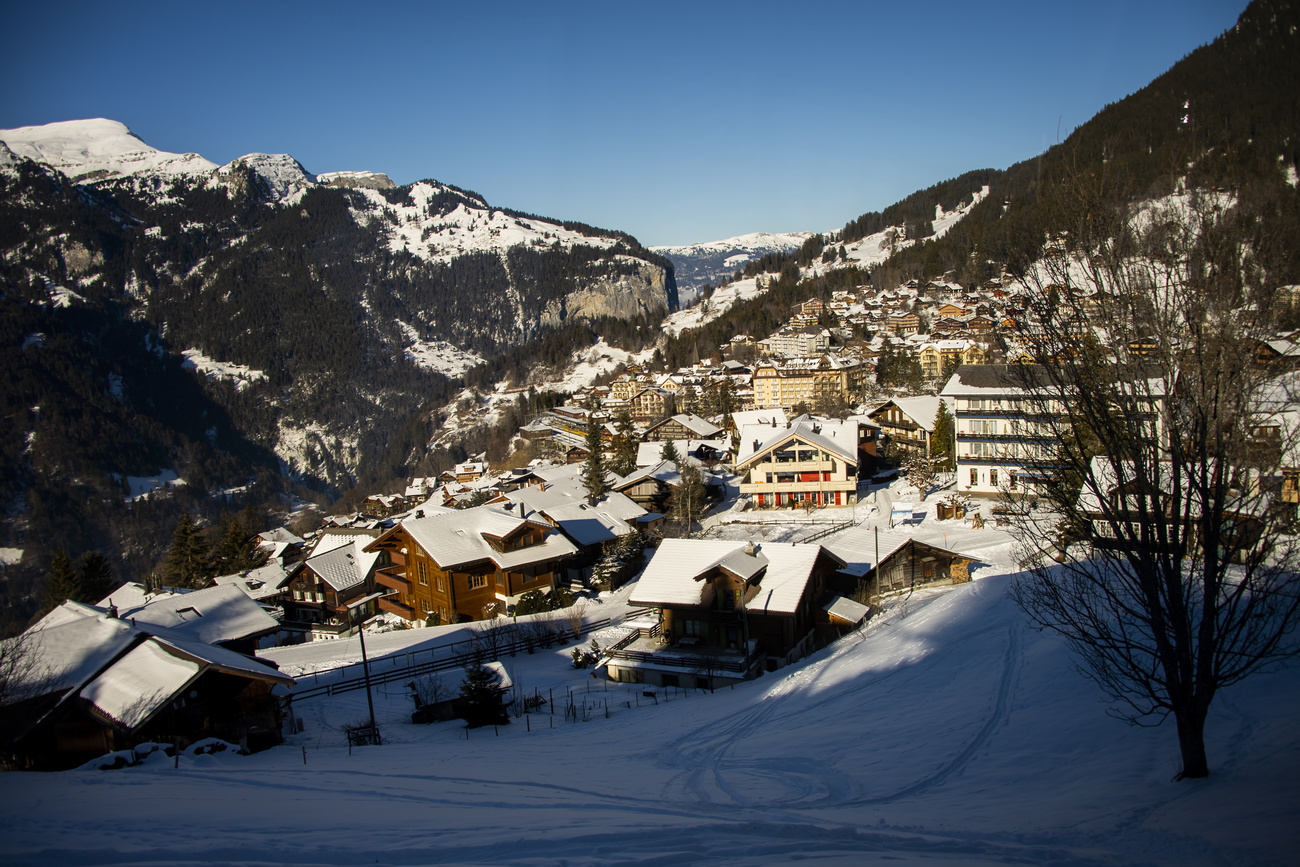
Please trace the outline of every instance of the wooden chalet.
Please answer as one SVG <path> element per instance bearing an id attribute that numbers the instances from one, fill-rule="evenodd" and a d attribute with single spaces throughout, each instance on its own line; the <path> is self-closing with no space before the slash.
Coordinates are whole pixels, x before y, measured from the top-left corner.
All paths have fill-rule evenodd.
<path id="1" fill-rule="evenodd" d="M 668 539 L 661 544 L 632 592 L 631 604 L 657 609 L 658 620 L 609 649 L 606 664 L 609 677 L 617 681 L 708 688 L 752 677 L 764 670 L 773 671 L 814 650 L 815 632 L 828 581 L 843 561 L 819 545 Z"/>
<path id="2" fill-rule="evenodd" d="M 348 607 L 360 598 L 374 593 L 376 588 L 374 575 L 380 558 L 377 554 L 366 552 L 364 547 L 380 534 L 377 530 L 355 530 L 346 535 L 332 533 L 324 535 L 310 556 L 303 560 L 292 573 L 283 602 L 286 620 L 311 633 L 316 638 L 332 638 L 350 632 L 357 617 L 363 622 L 377 613 L 375 602 L 369 601 L 356 613 Z"/>
<path id="3" fill-rule="evenodd" d="M 6 742 L 0 745 L 20 768 L 50 770 L 76 767 L 100 755 L 151 742 L 179 745 L 183 749 L 203 738 L 214 737 L 240 744 L 253 751 L 279 743 L 282 712 L 271 688 L 295 683 L 270 665 L 231 650 L 187 637 L 167 628 L 129 622 L 93 606 L 68 601 L 45 616 L 26 633 L 32 650 L 43 663 L 38 680 L 10 685 L 21 700 L 4 706 Z"/>
<path id="4" fill-rule="evenodd" d="M 664 419 L 652 425 L 647 429 L 643 438 L 644 442 L 660 442 L 682 440 L 706 440 L 720 438 L 723 433 L 723 429 L 696 415 L 690 414 L 679 414 Z"/>
<path id="5" fill-rule="evenodd" d="M 379 608 L 409 620 L 430 620 L 440 623 L 475 621 L 506 613 L 522 594 L 532 590 L 551 591 L 556 583 L 556 573 L 563 561 L 577 554 L 577 547 L 539 516 L 525 517 L 513 503 L 418 514 L 415 518 L 402 521 L 365 547 L 366 552 L 380 554 L 376 575 L 376 584 L 396 592 L 379 600 Z"/>

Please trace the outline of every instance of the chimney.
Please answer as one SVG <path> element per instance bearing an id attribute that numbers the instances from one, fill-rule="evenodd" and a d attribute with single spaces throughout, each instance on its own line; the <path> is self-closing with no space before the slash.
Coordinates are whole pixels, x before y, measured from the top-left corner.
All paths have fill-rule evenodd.
<path id="1" fill-rule="evenodd" d="M 421 508 L 421 510 L 416 510 L 415 516 L 418 520 L 424 518 L 424 512 Z"/>

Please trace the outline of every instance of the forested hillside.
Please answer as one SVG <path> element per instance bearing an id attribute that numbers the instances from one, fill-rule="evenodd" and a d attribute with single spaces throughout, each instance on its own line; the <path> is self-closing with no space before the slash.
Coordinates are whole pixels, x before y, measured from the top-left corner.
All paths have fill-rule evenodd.
<path id="1" fill-rule="evenodd" d="M 624 234 L 492 207 L 473 193 L 428 180 L 403 187 L 318 182 L 288 156 L 253 155 L 216 169 L 200 158 L 158 154 L 112 121 L 61 124 L 50 136 L 114 137 L 143 154 L 143 171 L 40 162 L 40 128 L 14 131 L 19 152 L 0 145 L 0 301 L 6 368 L 0 492 L 6 504 L 0 546 L 10 550 L 2 573 L 5 608 L 22 620 L 38 606 L 40 579 L 55 552 L 104 551 L 117 577 L 139 577 L 155 567 L 179 516 L 187 512 L 212 525 L 222 510 L 252 502 L 283 509 L 285 493 L 329 502 L 361 478 L 389 480 L 422 454 L 432 409 L 454 396 L 465 365 L 440 360 L 440 352 L 492 360 L 513 349 L 571 334 L 580 323 L 648 322 L 677 304 L 671 264 Z"/>

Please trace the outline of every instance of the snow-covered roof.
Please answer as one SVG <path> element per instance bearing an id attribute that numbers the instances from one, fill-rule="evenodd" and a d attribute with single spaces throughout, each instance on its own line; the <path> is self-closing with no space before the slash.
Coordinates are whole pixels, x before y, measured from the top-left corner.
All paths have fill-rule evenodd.
<path id="1" fill-rule="evenodd" d="M 349 545 L 342 546 L 314 556 L 304 561 L 304 566 L 310 569 L 336 591 L 343 591 L 363 583 L 381 554 L 377 551 L 368 553 L 362 549 L 373 539 L 368 536 L 354 537 Z"/>
<path id="2" fill-rule="evenodd" d="M 165 628 L 179 635 L 209 644 L 265 634 L 278 628 L 277 622 L 236 585 L 226 584 L 182 594 L 169 594 L 152 597 L 142 605 L 129 607 L 118 604 L 119 617 L 139 625 Z"/>
<path id="3" fill-rule="evenodd" d="M 773 428 L 769 425 L 748 425 L 740 430 L 738 447 L 735 464 L 738 471 L 751 462 L 789 441 L 796 440 L 815 446 L 838 456 L 848 462 L 856 463 L 858 459 L 858 426 L 855 422 L 833 423 L 819 423 L 795 421 L 787 428 Z"/>
<path id="4" fill-rule="evenodd" d="M 788 420 L 783 409 L 778 408 L 770 409 L 738 411 L 732 413 L 733 426 L 737 431 L 748 425 L 766 425 L 772 427 L 784 427 Z"/>
<path id="5" fill-rule="evenodd" d="M 648 431 L 667 424 L 670 421 L 675 421 L 693 433 L 700 439 L 710 439 L 722 433 L 722 429 L 697 415 L 691 414 L 678 414 L 651 426 Z"/>
<path id="6" fill-rule="evenodd" d="M 917 397 L 902 397 L 893 399 L 874 411 L 873 415 L 891 404 L 897 407 L 909 418 L 927 432 L 933 432 L 935 420 L 940 403 L 947 402 L 950 415 L 954 410 L 952 399 L 938 396 L 919 396 Z"/>
<path id="7" fill-rule="evenodd" d="M 42 693 L 63 691 L 78 686 L 94 675 L 138 639 L 141 633 L 127 622 L 111 617 L 94 607 L 74 602 L 66 602 L 50 612 L 27 631 L 26 640 L 31 642 L 32 655 L 40 661 L 36 670 L 23 673 L 22 683 L 27 687 L 39 687 Z"/>
<path id="8" fill-rule="evenodd" d="M 232 585 L 237 587 L 254 600 L 258 601 L 275 597 L 287 582 L 289 575 L 279 561 L 272 560 L 262 566 L 248 571 L 214 578 L 214 582 L 219 585 Z"/>
<path id="9" fill-rule="evenodd" d="M 868 606 L 845 597 L 836 595 L 831 597 L 821 608 L 832 617 L 853 624 L 857 624 L 867 617 L 870 610 Z"/>
<path id="10" fill-rule="evenodd" d="M 747 611 L 756 612 L 793 614 L 803 596 L 815 562 L 824 549 L 817 544 L 765 543 L 750 548 L 748 542 L 678 539 L 670 539 L 663 542 L 650 561 L 632 593 L 631 604 L 659 607 L 701 605 L 705 597 L 705 576 L 716 569 L 724 570 L 745 581 L 748 588 L 744 604 Z"/>
<path id="11" fill-rule="evenodd" d="M 487 505 L 402 521 L 400 525 L 443 570 L 489 559 L 500 569 L 508 569 L 540 561 L 570 556 L 578 551 L 569 540 L 542 521 L 523 518 L 499 506 Z M 484 537 L 505 538 L 529 524 L 549 531 L 541 544 L 503 552 L 495 549 Z"/>
<path id="12" fill-rule="evenodd" d="M 203 668 L 198 662 L 176 656 L 156 642 L 144 642 L 131 650 L 101 675 L 80 690 L 80 695 L 105 715 L 129 729 L 134 729 L 145 722 L 197 677 Z"/>
<path id="13" fill-rule="evenodd" d="M 302 545 L 306 541 L 284 527 L 280 527 L 272 530 L 262 532 L 257 535 L 263 542 L 274 543 L 288 543 Z"/>

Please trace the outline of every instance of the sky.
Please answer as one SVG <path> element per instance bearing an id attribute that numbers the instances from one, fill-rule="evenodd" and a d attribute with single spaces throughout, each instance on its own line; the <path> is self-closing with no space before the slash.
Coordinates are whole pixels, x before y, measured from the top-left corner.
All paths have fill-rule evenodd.
<path id="1" fill-rule="evenodd" d="M 309 172 L 371 169 L 405 183 L 429 177 L 477 192 L 496 205 L 628 232 L 647 245 L 689 244 L 754 232 L 827 231 L 939 181 L 979 168 L 1002 168 L 1041 152 L 1105 106 L 1143 87 L 1183 56 L 1235 24 L 1243 0 L 1097 0 L 1089 3 L 849 2 L 780 3 L 408 3 L 374 2 L 83 3 L 48 0 L 0 7 L 0 129 L 101 116 L 122 122 L 160 151 L 196 152 L 219 164 L 253 152 L 293 154 Z"/>

